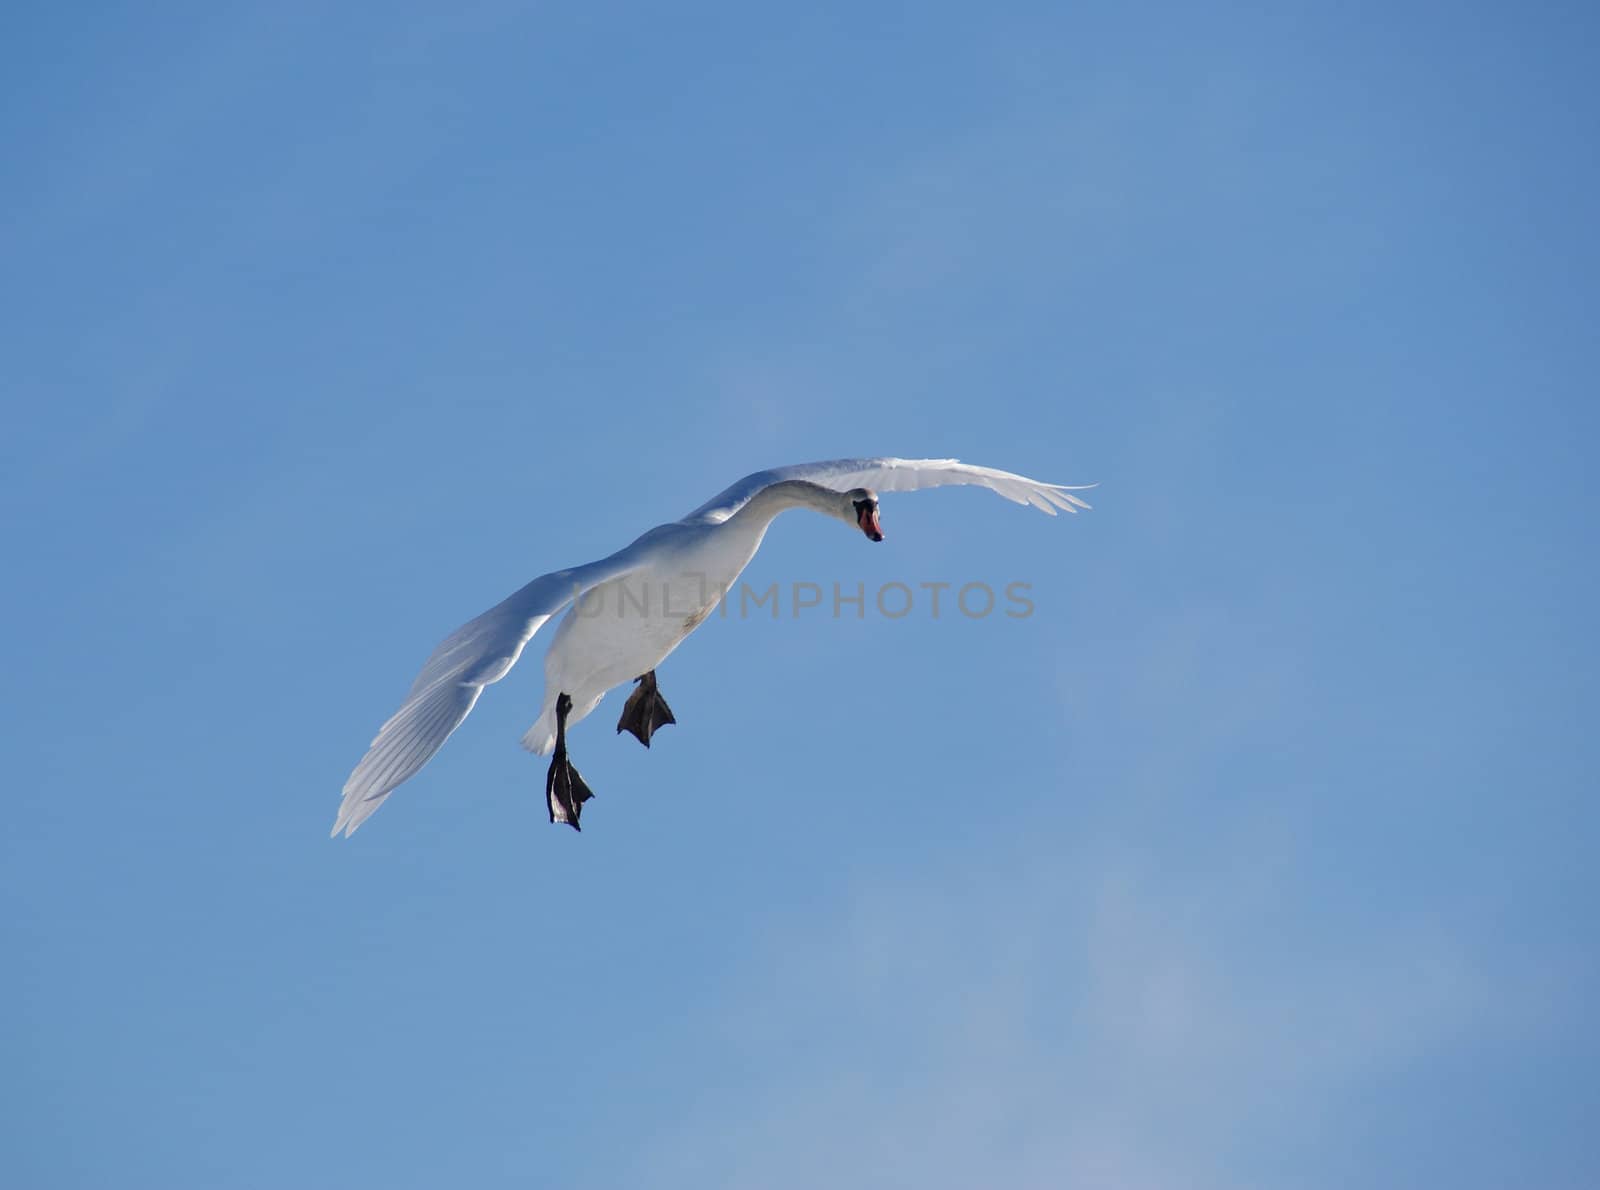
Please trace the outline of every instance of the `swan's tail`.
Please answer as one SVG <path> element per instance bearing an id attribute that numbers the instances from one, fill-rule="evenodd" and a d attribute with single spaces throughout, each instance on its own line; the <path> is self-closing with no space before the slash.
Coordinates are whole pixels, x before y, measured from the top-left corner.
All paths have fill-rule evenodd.
<path id="1" fill-rule="evenodd" d="M 541 756 L 550 754 L 553 749 L 556 737 L 554 708 L 545 711 L 533 725 L 526 731 L 521 740 L 522 746 L 531 752 Z"/>
<path id="2" fill-rule="evenodd" d="M 538 755 L 549 755 L 554 749 L 556 738 L 556 723 L 555 698 L 560 692 L 553 692 L 548 703 L 537 720 L 523 735 L 521 741 L 523 747 Z M 576 703 L 567 717 L 568 730 L 588 715 L 598 704 L 604 696 L 603 692 L 582 703 Z"/>

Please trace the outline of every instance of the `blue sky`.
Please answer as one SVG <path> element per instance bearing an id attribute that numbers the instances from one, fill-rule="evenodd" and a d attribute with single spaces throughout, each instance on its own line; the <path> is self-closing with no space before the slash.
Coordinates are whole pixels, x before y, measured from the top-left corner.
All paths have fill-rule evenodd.
<path id="1" fill-rule="evenodd" d="M 4 585 L 7 830 L 0 837 L 0 1116 L 7 1181 L 30 1187 L 647 1186 L 1582 1187 L 1599 1181 L 1594 847 L 1596 299 L 1595 15 L 1581 6 L 894 6 L 318 5 L 11 6 L 0 42 Z M 492 688 L 451 743 L 349 843 L 327 840 L 342 781 L 439 637 L 538 573 L 602 555 L 760 466 L 865 453 L 958 457 L 1061 482 L 1100 482 L 1092 514 L 1053 521 L 968 489 L 885 498 L 883 546 L 800 512 L 780 520 L 747 576 L 754 583 L 1029 582 L 1033 616 L 713 619 L 660 672 L 678 721 L 648 752 L 610 733 L 615 696 L 574 733 L 574 757 L 598 793 L 581 836 L 545 823 L 542 764 L 516 747 L 541 695 L 536 664 Z"/>

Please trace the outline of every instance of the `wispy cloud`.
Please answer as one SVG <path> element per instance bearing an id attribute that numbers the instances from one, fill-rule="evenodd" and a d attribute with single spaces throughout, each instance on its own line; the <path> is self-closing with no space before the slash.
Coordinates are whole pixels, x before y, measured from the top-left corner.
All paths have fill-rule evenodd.
<path id="1" fill-rule="evenodd" d="M 1191 884 L 1167 876 L 1113 841 L 1086 842 L 1067 856 L 991 853 L 948 880 L 874 884 L 756 958 L 724 1005 L 715 1058 L 747 1072 L 737 1085 L 700 1089 L 644 1156 L 652 1177 L 705 1186 L 856 1184 L 1164 1187 L 1238 1184 L 1252 1170 L 1275 1168 L 1306 1136 L 1334 1130 L 1346 1097 L 1393 1073 L 1512 1024 L 1506 991 L 1461 940 L 1427 924 L 1401 921 L 1373 937 L 1319 939 L 1285 928 L 1276 884 L 1284 869 L 1256 852 L 1262 838 L 1241 836 L 1208 876 Z"/>

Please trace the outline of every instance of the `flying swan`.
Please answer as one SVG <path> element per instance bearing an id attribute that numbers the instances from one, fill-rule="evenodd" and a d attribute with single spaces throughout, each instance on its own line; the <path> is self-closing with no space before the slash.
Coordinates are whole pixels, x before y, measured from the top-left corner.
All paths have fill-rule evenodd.
<path id="1" fill-rule="evenodd" d="M 647 747 L 656 728 L 676 722 L 656 683 L 655 668 L 707 618 L 755 554 L 773 518 L 788 508 L 805 507 L 854 525 L 871 541 L 882 542 L 878 492 L 912 491 L 948 485 L 979 485 L 1050 514 L 1090 507 L 1072 493 L 1094 485 L 1062 486 L 952 460 L 865 458 L 808 463 L 758 472 L 739 481 L 680 520 L 657 526 L 605 559 L 541 576 L 451 634 L 433 651 L 399 710 L 382 727 L 346 783 L 332 836 L 352 834 L 396 788 L 420 770 L 468 715 L 485 687 L 504 678 L 543 623 L 571 604 L 545 656 L 546 689 L 542 712 L 522 742 L 537 755 L 553 753 L 545 790 L 551 822 L 578 827 L 582 804 L 593 796 L 567 755 L 566 730 L 589 714 L 609 690 L 630 680 L 636 683 L 617 723 Z"/>

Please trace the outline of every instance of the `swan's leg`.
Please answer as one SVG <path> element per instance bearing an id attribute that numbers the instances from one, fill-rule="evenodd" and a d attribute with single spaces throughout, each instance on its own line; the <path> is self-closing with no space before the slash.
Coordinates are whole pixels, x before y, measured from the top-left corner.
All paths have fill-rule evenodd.
<path id="1" fill-rule="evenodd" d="M 552 823 L 566 823 L 578 831 L 582 804 L 594 796 L 569 760 L 565 740 L 566 719 L 574 704 L 568 694 L 561 692 L 557 700 L 557 735 L 555 748 L 547 775 L 546 789 L 547 805 Z"/>
<path id="2" fill-rule="evenodd" d="M 635 679 L 638 684 L 627 700 L 617 726 L 617 732 L 629 731 L 648 749 L 653 732 L 662 726 L 676 723 L 675 717 L 658 690 L 654 669 Z"/>

